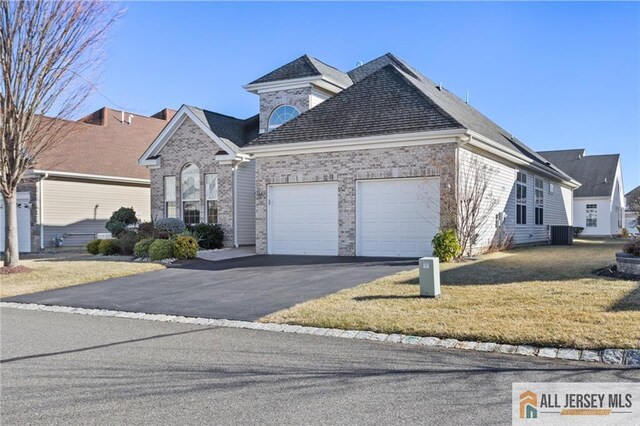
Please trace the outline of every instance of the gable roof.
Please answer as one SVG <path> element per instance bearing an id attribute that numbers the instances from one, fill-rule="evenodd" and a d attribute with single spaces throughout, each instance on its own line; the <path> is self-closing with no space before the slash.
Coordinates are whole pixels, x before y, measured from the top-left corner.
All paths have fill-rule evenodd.
<path id="1" fill-rule="evenodd" d="M 640 201 L 640 185 L 639 185 L 625 195 L 625 198 L 627 206 L 633 206 L 634 203 Z"/>
<path id="2" fill-rule="evenodd" d="M 585 155 L 585 149 L 573 149 L 569 150 L 543 151 L 537 152 L 542 156 L 583 185 L 574 191 L 574 197 L 607 197 L 612 195 L 619 161 L 619 154 L 603 155 Z"/>
<path id="3" fill-rule="evenodd" d="M 259 115 L 255 115 L 246 119 L 240 119 L 226 115 L 207 110 L 192 106 L 185 106 L 191 111 L 214 133 L 221 138 L 227 139 L 239 147 L 245 146 L 247 142 L 257 137 L 259 124 Z"/>
<path id="4" fill-rule="evenodd" d="M 246 119 L 240 119 L 189 105 L 182 105 L 159 135 L 148 145 L 146 150 L 139 157 L 139 164 L 149 166 L 156 164 L 161 150 L 173 134 L 181 125 L 185 119 L 190 119 L 215 143 L 221 148 L 218 154 L 230 154 L 239 155 L 239 148 L 243 146 L 258 135 L 259 115 L 255 115 Z"/>
<path id="5" fill-rule="evenodd" d="M 462 129 L 462 125 L 441 109 L 409 81 L 403 73 L 393 66 L 385 66 L 362 80 L 272 131 L 264 133 L 248 144 L 251 146 L 295 142 L 305 142 L 413 132 L 429 130 Z"/>
<path id="6" fill-rule="evenodd" d="M 167 124 L 166 120 L 134 114 L 125 113 L 125 123 L 121 122 L 122 112 L 104 107 L 76 121 L 65 121 L 61 135 L 51 149 L 44 152 L 33 169 L 54 172 L 58 172 L 143 179 L 149 179 L 149 170 L 137 164 L 137 159 Z M 129 115 L 132 115 L 131 124 L 128 124 Z M 172 110 L 166 110 L 169 115 Z"/>
<path id="7" fill-rule="evenodd" d="M 525 156 L 544 170 L 561 179 L 570 180 L 570 176 L 554 166 L 512 135 L 455 95 L 432 81 L 395 55 L 388 53 L 352 70 L 348 74 L 355 84 L 272 131 L 263 134 L 247 146 L 335 139 L 449 129 L 468 129 L 494 141 L 502 146 Z"/>
<path id="8" fill-rule="evenodd" d="M 351 86 L 352 82 L 349 75 L 315 58 L 308 56 L 306 54 L 249 83 L 249 85 L 263 83 L 287 80 L 302 78 L 306 77 L 323 76 L 327 77 L 344 87 Z"/>

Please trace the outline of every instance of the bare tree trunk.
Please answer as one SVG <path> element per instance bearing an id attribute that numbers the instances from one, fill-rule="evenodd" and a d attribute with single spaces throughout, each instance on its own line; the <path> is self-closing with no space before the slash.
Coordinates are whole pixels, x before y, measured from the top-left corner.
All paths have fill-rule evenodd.
<path id="1" fill-rule="evenodd" d="M 4 197 L 5 211 L 5 241 L 4 266 L 11 267 L 18 266 L 19 258 L 17 222 L 17 193 L 15 189 L 9 197 Z"/>

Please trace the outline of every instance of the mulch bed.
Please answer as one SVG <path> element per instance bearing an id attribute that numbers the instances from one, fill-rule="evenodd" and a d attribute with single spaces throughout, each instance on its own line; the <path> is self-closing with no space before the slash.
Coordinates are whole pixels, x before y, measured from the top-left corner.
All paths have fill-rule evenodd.
<path id="1" fill-rule="evenodd" d="M 19 265 L 20 266 L 10 267 L 0 267 L 0 275 L 5 275 L 19 273 L 26 273 L 34 271 L 32 269 L 25 266 Z"/>

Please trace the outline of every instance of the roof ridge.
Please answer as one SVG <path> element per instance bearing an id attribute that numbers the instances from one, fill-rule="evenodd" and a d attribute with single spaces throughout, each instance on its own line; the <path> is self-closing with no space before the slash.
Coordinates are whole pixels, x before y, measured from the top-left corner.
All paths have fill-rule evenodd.
<path id="1" fill-rule="evenodd" d="M 310 66 L 320 75 L 322 75 L 322 73 L 313 62 L 312 58 L 313 59 L 316 59 L 311 57 L 307 54 L 305 54 L 302 56 L 309 66 Z"/>
<path id="2" fill-rule="evenodd" d="M 186 104 L 184 105 L 190 108 L 195 108 L 208 113 L 213 114 L 224 117 L 233 119 L 239 121 L 245 121 L 249 119 L 255 117 L 253 116 L 258 115 L 260 114 L 255 114 L 245 119 L 240 118 L 214 111 L 195 106 Z"/>

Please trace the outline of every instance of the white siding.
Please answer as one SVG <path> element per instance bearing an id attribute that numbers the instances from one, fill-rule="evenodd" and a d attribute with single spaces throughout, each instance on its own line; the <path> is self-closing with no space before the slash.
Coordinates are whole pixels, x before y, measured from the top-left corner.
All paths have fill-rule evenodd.
<path id="1" fill-rule="evenodd" d="M 235 217 L 236 221 L 236 244 L 241 245 L 255 245 L 256 233 L 256 223 L 255 214 L 256 210 L 255 203 L 255 161 L 249 161 L 251 162 L 241 163 L 236 171 L 237 175 L 236 180 L 236 194 L 237 198 L 236 203 Z"/>
<path id="2" fill-rule="evenodd" d="M 611 235 L 611 222 L 612 218 L 611 205 L 611 201 L 609 197 L 591 198 L 586 198 L 583 197 L 574 199 L 574 226 L 584 228 L 582 235 L 589 236 L 600 236 Z M 597 204 L 597 227 L 586 227 L 586 204 Z"/>
<path id="3" fill-rule="evenodd" d="M 107 232 L 104 226 L 113 212 L 121 207 L 133 207 L 141 221 L 150 221 L 150 190 L 148 186 L 115 184 L 73 180 L 59 180 L 47 179 L 43 181 L 44 204 L 43 212 L 44 234 L 44 247 L 51 247 L 53 235 L 65 235 L 64 246 L 75 246 L 82 245 L 94 238 L 96 233 Z"/>
<path id="4" fill-rule="evenodd" d="M 491 158 L 462 148 L 459 155 L 460 173 L 464 173 L 470 167 L 464 165 L 473 164 L 475 159 L 491 168 L 492 172 L 491 192 L 492 197 L 498 201 L 483 226 L 478 238 L 477 245 L 482 248 L 489 245 L 496 235 L 496 215 L 501 212 L 506 212 L 504 227 L 505 231 L 513 235 L 515 244 L 524 244 L 548 241 L 548 225 L 569 225 L 571 216 L 572 189 L 561 185 L 559 181 L 553 181 L 554 189 L 553 193 L 550 192 L 550 180 L 527 169 L 508 164 L 495 158 Z M 516 175 L 519 169 L 527 174 L 527 225 L 516 225 L 516 199 L 515 189 Z M 542 177 L 544 184 L 544 214 L 543 225 L 535 225 L 535 212 L 534 208 L 535 176 Z"/>
<path id="5" fill-rule="evenodd" d="M 309 108 L 312 108 L 318 105 L 327 99 L 331 96 L 330 94 L 320 90 L 314 87 L 311 91 L 309 101 Z"/>

